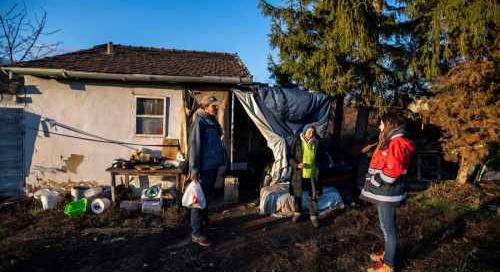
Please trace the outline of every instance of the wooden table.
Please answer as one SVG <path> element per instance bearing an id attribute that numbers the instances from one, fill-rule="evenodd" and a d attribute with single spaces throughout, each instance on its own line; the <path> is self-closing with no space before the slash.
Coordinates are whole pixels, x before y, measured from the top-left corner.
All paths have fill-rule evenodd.
<path id="1" fill-rule="evenodd" d="M 176 181 L 176 186 L 177 194 L 176 199 L 178 206 L 180 203 L 179 194 L 183 191 L 184 187 L 183 172 L 181 169 L 177 168 L 169 169 L 147 170 L 128 169 L 118 168 L 114 168 L 110 167 L 105 170 L 111 174 L 111 185 L 112 199 L 113 203 L 116 203 L 116 176 L 120 175 L 125 177 L 125 184 L 128 189 L 130 180 L 129 177 L 132 176 L 171 176 L 175 177 Z"/>

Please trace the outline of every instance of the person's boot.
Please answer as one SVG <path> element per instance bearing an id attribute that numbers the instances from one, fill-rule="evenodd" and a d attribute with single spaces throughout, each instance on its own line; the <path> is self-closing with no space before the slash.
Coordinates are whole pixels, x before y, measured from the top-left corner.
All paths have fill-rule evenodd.
<path id="1" fill-rule="evenodd" d="M 393 272 L 394 270 L 392 267 L 386 264 L 382 261 L 383 262 L 375 262 L 372 266 L 372 267 L 367 269 L 367 272 Z"/>
<path id="2" fill-rule="evenodd" d="M 375 262 L 382 262 L 385 254 L 386 253 L 382 250 L 378 251 L 377 251 L 369 255 L 371 260 Z"/>
<path id="3" fill-rule="evenodd" d="M 314 228 L 319 228 L 320 224 L 319 225 L 319 220 L 317 216 L 311 216 L 310 219 L 312 224 Z"/>
<path id="4" fill-rule="evenodd" d="M 302 216 L 301 211 L 301 205 L 302 199 L 303 198 L 294 196 L 294 202 L 293 206 L 294 208 L 294 212 L 292 218 L 292 222 L 296 223 L 300 221 Z"/>
<path id="5" fill-rule="evenodd" d="M 206 236 L 202 236 L 192 235 L 192 242 L 197 244 L 203 247 L 210 247 L 211 245 L 211 243 Z"/>
<path id="6" fill-rule="evenodd" d="M 314 228 L 319 228 L 319 219 L 317 215 L 317 200 L 315 199 L 310 198 L 309 204 L 310 206 L 310 219 L 312 224 Z"/>
<path id="7" fill-rule="evenodd" d="M 292 222 L 295 223 L 299 222 L 302 216 L 302 214 L 298 212 L 294 212 L 293 216 L 292 217 Z"/>

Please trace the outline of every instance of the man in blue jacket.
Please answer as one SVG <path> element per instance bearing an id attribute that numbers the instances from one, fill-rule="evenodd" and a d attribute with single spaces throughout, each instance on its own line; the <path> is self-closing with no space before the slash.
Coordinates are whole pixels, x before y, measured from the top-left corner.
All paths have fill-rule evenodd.
<path id="1" fill-rule="evenodd" d="M 205 209 L 199 209 L 195 208 L 191 209 L 192 241 L 202 246 L 207 247 L 212 245 L 207 237 L 206 230 L 203 221 L 208 222 L 208 205 L 210 197 L 214 189 L 218 169 L 226 163 L 226 151 L 221 138 L 223 131 L 217 120 L 219 101 L 215 96 L 205 96 L 201 102 L 201 107 L 195 114 L 195 119 L 190 129 L 189 142 L 189 165 L 191 178 L 193 182 L 199 182 L 204 193 L 207 203 Z"/>

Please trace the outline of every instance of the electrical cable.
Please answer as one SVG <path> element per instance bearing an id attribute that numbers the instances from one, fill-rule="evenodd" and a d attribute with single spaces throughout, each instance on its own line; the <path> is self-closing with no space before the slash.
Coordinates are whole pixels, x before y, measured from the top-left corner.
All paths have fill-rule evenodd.
<path id="1" fill-rule="evenodd" d="M 151 147 L 162 147 L 171 146 L 173 145 L 155 144 L 141 144 L 124 142 L 120 141 L 106 140 L 101 140 L 83 137 L 71 135 L 60 133 L 48 131 L 41 130 L 36 128 L 28 127 L 24 127 L 27 129 L 36 131 L 65 137 L 77 139 L 81 140 L 97 142 L 124 145 L 140 146 Z"/>

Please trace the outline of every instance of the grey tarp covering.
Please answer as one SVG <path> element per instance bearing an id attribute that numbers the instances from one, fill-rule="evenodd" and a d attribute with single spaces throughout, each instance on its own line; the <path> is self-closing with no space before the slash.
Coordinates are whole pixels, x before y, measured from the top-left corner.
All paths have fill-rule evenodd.
<path id="1" fill-rule="evenodd" d="M 294 197 L 289 194 L 289 184 L 284 184 L 280 183 L 262 188 L 260 195 L 261 201 L 259 207 L 260 214 L 274 214 L 278 213 L 284 215 L 291 215 L 293 208 L 289 208 L 289 206 L 293 207 Z M 322 195 L 318 197 L 317 208 L 320 214 L 330 209 L 338 208 L 343 206 L 343 201 L 339 192 L 334 187 L 328 186 L 323 189 Z M 302 212 L 309 213 L 309 196 L 307 191 L 303 191 L 302 204 Z"/>
<path id="2" fill-rule="evenodd" d="M 273 183 L 286 179 L 288 163 L 287 161 L 288 147 L 293 136 L 299 134 L 307 124 L 312 124 L 315 128 L 320 137 L 324 137 L 326 133 L 331 100 L 326 94 L 314 92 L 310 92 L 300 88 L 290 89 L 286 89 L 277 87 L 261 86 L 253 86 L 251 92 L 245 92 L 234 89 L 236 96 L 243 106 L 248 115 L 255 124 L 266 140 L 269 148 L 272 150 L 275 161 L 272 168 Z"/>

